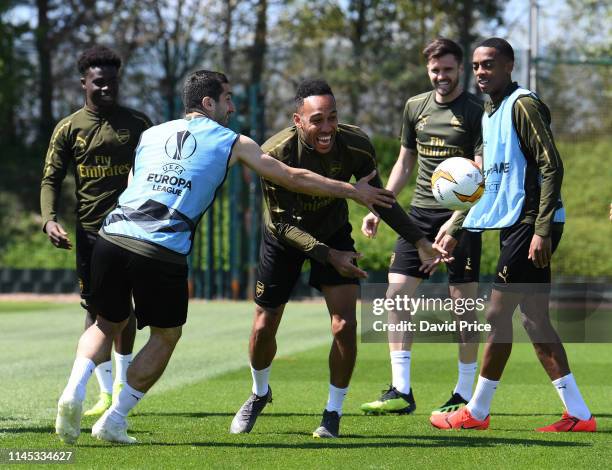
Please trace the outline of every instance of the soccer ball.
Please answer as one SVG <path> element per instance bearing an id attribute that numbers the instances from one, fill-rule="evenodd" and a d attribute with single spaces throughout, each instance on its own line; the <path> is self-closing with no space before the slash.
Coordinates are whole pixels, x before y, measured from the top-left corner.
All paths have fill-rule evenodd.
<path id="1" fill-rule="evenodd" d="M 433 194 L 435 198 L 443 207 L 453 210 L 466 210 L 473 206 L 480 198 L 484 191 L 484 178 L 480 169 L 474 161 L 460 157 L 453 157 L 445 160 L 437 166 L 431 177 L 431 185 Z"/>

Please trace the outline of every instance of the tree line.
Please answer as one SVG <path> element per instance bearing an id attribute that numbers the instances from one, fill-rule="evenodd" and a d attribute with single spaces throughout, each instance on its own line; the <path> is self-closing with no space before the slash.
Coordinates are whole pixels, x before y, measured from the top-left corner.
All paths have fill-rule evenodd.
<path id="1" fill-rule="evenodd" d="M 505 3 L 500 0 L 55 0 L 4 0 L 0 5 L 0 144 L 3 166 L 0 191 L 0 243 L 16 233 L 4 220 L 22 212 L 38 214 L 38 191 L 44 156 L 51 132 L 57 121 L 84 104 L 75 62 L 81 50 L 97 42 L 114 48 L 123 58 L 121 94 L 123 103 L 148 114 L 155 123 L 181 116 L 181 82 L 192 69 L 205 68 L 226 72 L 234 87 L 245 131 L 261 139 L 288 124 L 292 110 L 292 99 L 297 83 L 305 77 L 322 76 L 330 82 L 339 101 L 340 120 L 360 125 L 372 134 L 396 138 L 400 131 L 402 110 L 407 97 L 430 89 L 421 52 L 424 46 L 436 36 L 451 37 L 465 50 L 464 81 L 469 89 L 472 79 L 469 52 L 482 36 L 502 27 Z M 608 66 L 584 67 L 565 64 L 569 51 L 576 56 L 610 57 L 609 3 L 601 0 L 564 0 L 570 13 L 559 26 L 567 29 L 570 42 L 549 45 L 548 54 L 558 62 L 541 62 L 542 95 L 552 109 L 563 112 L 553 123 L 562 123 L 569 133 L 606 132 L 610 130 L 610 77 Z M 72 188 L 67 187 L 62 205 L 64 219 L 73 216 Z M 255 87 L 256 96 L 249 99 L 246 92 Z M 578 71 L 581 86 L 575 86 Z"/>

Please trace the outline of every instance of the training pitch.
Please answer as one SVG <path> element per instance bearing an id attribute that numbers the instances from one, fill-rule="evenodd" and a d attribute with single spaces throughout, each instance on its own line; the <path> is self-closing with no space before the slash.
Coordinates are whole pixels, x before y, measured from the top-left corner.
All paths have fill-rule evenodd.
<path id="1" fill-rule="evenodd" d="M 253 305 L 245 302 L 195 302 L 190 305 L 188 322 L 166 373 L 129 417 L 130 433 L 141 442 L 135 446 L 108 445 L 89 436 L 94 418 L 84 418 L 78 445 L 64 446 L 54 434 L 55 405 L 68 377 L 84 319 L 83 311 L 76 303 L 0 302 L 1 387 L 0 398 L 0 451 L 5 459 L 9 450 L 72 450 L 75 466 L 91 468 L 156 468 L 215 467 L 286 468 L 526 468 L 608 468 L 612 457 L 612 364 L 612 344 L 566 344 L 571 367 L 586 401 L 598 421 L 598 433 L 539 434 L 532 429 L 558 420 L 562 410 L 561 401 L 528 344 L 516 344 L 493 404 L 490 430 L 484 431 L 442 431 L 432 428 L 428 420 L 430 410 L 446 401 L 456 380 L 457 357 L 455 344 L 416 344 L 413 350 L 412 383 L 417 405 L 416 413 L 409 416 L 362 416 L 358 405 L 377 398 L 391 378 L 386 344 L 362 344 L 340 428 L 342 439 L 314 440 L 311 432 L 318 426 L 327 396 L 328 372 L 327 359 L 330 341 L 329 320 L 324 303 L 289 303 L 278 336 L 279 351 L 270 376 L 275 401 L 267 407 L 250 435 L 230 435 L 228 431 L 232 417 L 250 393 L 251 381 L 246 355 Z M 94 403 L 98 392 L 96 380 L 91 377 L 85 407 Z M 138 332 L 136 349 L 145 342 L 148 332 Z"/>

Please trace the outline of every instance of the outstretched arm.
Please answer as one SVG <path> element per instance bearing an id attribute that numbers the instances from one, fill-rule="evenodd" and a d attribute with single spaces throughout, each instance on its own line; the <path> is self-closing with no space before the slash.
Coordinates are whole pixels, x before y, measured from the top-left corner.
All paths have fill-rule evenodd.
<path id="1" fill-rule="evenodd" d="M 407 148 L 402 145 L 397 160 L 394 165 L 391 172 L 385 189 L 392 191 L 396 197 L 408 182 L 416 164 L 417 159 L 417 155 L 415 150 Z M 364 217 L 362 225 L 362 233 L 371 239 L 375 237 L 380 220 L 378 216 L 371 212 Z"/>
<path id="2" fill-rule="evenodd" d="M 395 200 L 392 193 L 383 189 L 371 186 L 368 182 L 374 177 L 375 173 L 366 176 L 353 185 L 349 183 L 327 178 L 305 169 L 290 167 L 263 152 L 261 148 L 251 139 L 241 135 L 233 150 L 230 165 L 239 160 L 248 166 L 264 178 L 293 191 L 316 196 L 321 196 L 352 199 L 361 204 L 373 210 L 374 205 L 386 208 L 391 207 Z"/>

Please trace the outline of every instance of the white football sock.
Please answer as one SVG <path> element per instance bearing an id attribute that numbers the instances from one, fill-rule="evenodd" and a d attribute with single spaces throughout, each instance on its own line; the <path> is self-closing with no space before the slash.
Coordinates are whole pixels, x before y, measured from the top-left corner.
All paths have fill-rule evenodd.
<path id="1" fill-rule="evenodd" d="M 328 400 L 325 409 L 328 411 L 336 411 L 341 417 L 342 413 L 342 408 L 345 397 L 348 391 L 348 387 L 344 388 L 340 388 L 333 386 L 331 383 L 329 386 L 329 391 Z"/>
<path id="2" fill-rule="evenodd" d="M 74 362 L 72 370 L 67 384 L 63 392 L 60 400 L 66 399 L 67 400 L 73 397 L 82 402 L 84 400 L 86 392 L 86 385 L 95 368 L 95 364 L 91 359 L 83 357 L 77 357 Z"/>
<path id="3" fill-rule="evenodd" d="M 391 351 L 390 354 L 391 358 L 392 378 L 392 386 L 396 388 L 400 393 L 409 394 L 410 390 L 410 373 L 411 351 Z"/>
<path id="4" fill-rule="evenodd" d="M 467 401 L 470 401 L 472 394 L 472 389 L 475 375 L 477 371 L 477 362 L 469 363 L 462 363 L 460 360 L 458 363 L 458 380 L 453 392 L 458 394 Z"/>
<path id="5" fill-rule="evenodd" d="M 131 409 L 135 407 L 145 394 L 146 393 L 136 390 L 127 383 L 125 383 L 116 400 L 111 406 L 107 412 L 109 418 L 117 423 L 121 424 L 125 423 L 126 418 Z"/>
<path id="6" fill-rule="evenodd" d="M 473 397 L 466 406 L 474 418 L 478 420 L 484 420 L 489 415 L 491 403 L 499 382 L 487 379 L 479 375 Z"/>
<path id="7" fill-rule="evenodd" d="M 115 382 L 124 384 L 127 383 L 127 370 L 132 361 L 132 354 L 121 355 L 115 351 L 114 353 L 116 370 L 115 377 Z"/>
<path id="8" fill-rule="evenodd" d="M 251 365 L 252 380 L 253 378 L 252 392 L 258 396 L 264 396 L 268 393 L 269 387 L 269 378 L 271 370 L 271 366 L 260 370 L 255 370 Z"/>
<path id="9" fill-rule="evenodd" d="M 582 397 L 572 373 L 569 374 L 553 381 L 552 381 L 565 407 L 570 415 L 582 420 L 587 420 L 591 418 L 591 413 Z"/>
<path id="10" fill-rule="evenodd" d="M 112 373 L 112 361 L 111 360 L 105 362 L 98 365 L 95 370 L 95 374 L 97 378 L 100 388 L 100 392 L 108 393 L 112 393 L 113 376 Z"/>

